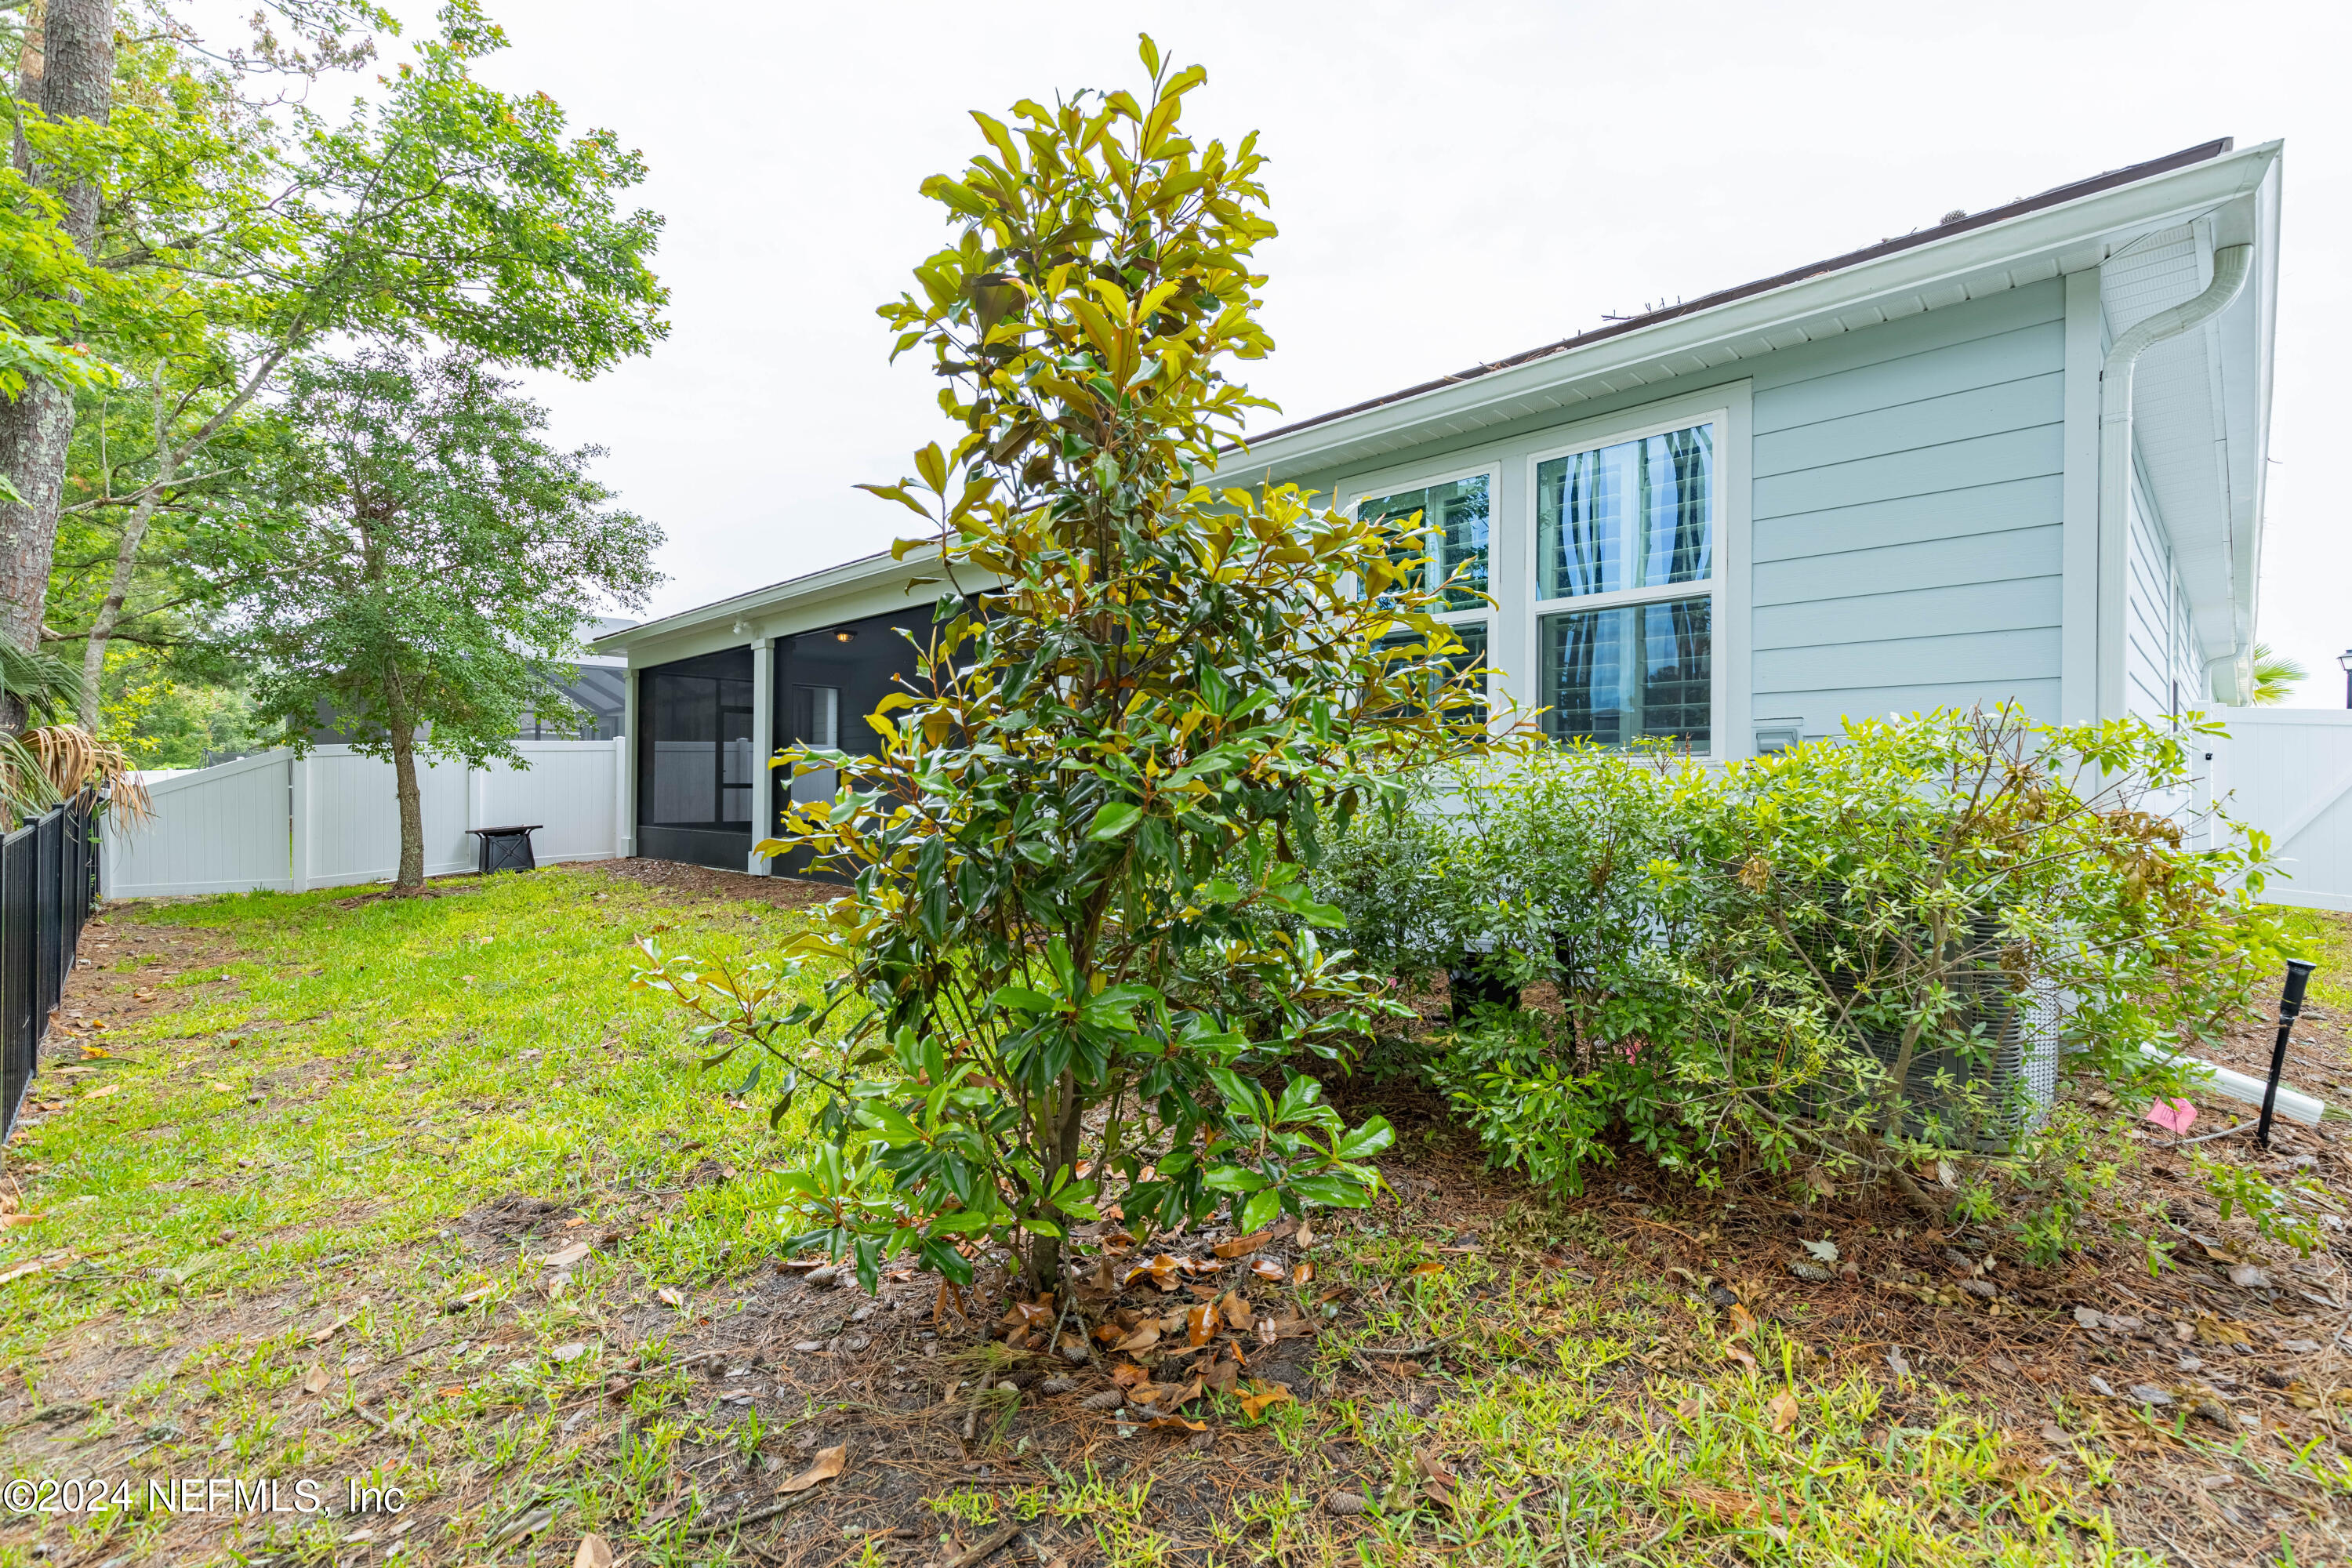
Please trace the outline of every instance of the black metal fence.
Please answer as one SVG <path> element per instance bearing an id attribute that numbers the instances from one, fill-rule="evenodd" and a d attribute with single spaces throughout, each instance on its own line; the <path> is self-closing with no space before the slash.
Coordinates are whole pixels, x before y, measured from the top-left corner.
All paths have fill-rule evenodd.
<path id="1" fill-rule="evenodd" d="M 37 1068 L 39 1047 L 73 963 L 82 927 L 98 902 L 100 843 L 97 798 L 87 794 L 0 837 L 0 1138 L 12 1130 Z"/>

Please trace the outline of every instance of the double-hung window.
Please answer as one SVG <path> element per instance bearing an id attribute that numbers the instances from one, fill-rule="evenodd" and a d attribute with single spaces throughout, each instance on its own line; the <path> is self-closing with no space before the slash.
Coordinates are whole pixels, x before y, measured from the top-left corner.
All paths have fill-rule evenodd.
<path id="1" fill-rule="evenodd" d="M 1535 459 L 1537 646 L 1545 727 L 1557 739 L 1586 738 L 1607 747 L 1657 741 L 1705 753 L 1713 748 L 1712 683 L 1721 530 L 1716 458 L 1720 421 L 1708 420 Z"/>
<path id="2" fill-rule="evenodd" d="M 1367 521 L 1391 521 L 1402 529 L 1416 513 L 1421 520 L 1409 536 L 1401 537 L 1394 550 L 1398 558 L 1421 557 L 1425 563 L 1417 574 L 1426 585 L 1443 588 L 1443 601 L 1433 611 L 1463 644 L 1464 651 L 1448 661 L 1457 668 L 1483 668 L 1488 649 L 1491 546 L 1495 483 L 1490 471 L 1444 482 L 1364 498 L 1357 503 L 1357 516 Z"/>

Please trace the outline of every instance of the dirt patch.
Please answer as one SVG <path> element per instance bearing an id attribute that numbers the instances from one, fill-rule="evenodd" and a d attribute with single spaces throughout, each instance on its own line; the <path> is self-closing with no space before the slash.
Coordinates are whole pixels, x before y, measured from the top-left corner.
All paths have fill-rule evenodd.
<path id="1" fill-rule="evenodd" d="M 459 1221 L 459 1228 L 493 1243 L 516 1244 L 535 1239 L 561 1226 L 572 1212 L 562 1204 L 509 1193 L 470 1209 Z"/>
<path id="2" fill-rule="evenodd" d="M 353 909 L 375 902 L 402 899 L 425 899 L 456 896 L 481 892 L 482 887 L 478 884 L 461 886 L 434 886 L 429 884 L 408 892 L 391 890 L 369 893 L 336 900 L 337 907 L 344 910 Z"/>
<path id="3" fill-rule="evenodd" d="M 737 902 L 758 901 L 790 910 L 806 909 L 841 896 L 846 890 L 839 885 L 790 878 L 759 876 L 647 858 L 626 858 L 580 863 L 577 868 L 585 873 L 627 879 L 684 898 Z"/>

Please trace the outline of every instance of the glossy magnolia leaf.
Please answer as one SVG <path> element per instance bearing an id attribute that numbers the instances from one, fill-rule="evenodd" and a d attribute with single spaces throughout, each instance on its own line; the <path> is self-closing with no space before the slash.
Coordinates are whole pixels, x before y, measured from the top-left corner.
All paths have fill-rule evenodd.
<path id="1" fill-rule="evenodd" d="M 1249 1198 L 1243 1209 L 1239 1223 L 1244 1230 L 1255 1230 L 1268 1225 L 1280 1211 L 1280 1192 L 1270 1186 L 1255 1193 Z"/>
<path id="2" fill-rule="evenodd" d="M 1122 837 L 1143 816 L 1141 807 L 1127 804 L 1115 804 L 1105 807 L 1096 816 L 1088 835 L 1093 840 L 1101 841 Z"/>

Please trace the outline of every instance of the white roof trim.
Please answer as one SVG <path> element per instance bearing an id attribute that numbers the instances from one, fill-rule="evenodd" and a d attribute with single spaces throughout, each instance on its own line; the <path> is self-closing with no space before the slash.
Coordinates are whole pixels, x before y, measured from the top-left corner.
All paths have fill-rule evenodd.
<path id="1" fill-rule="evenodd" d="M 1540 406 L 1566 406 L 1630 388 L 1687 377 L 1772 351 L 2099 264 L 2110 233 L 2199 216 L 2255 191 L 2280 153 L 2281 142 L 2273 142 L 2210 160 L 1711 308 L 1265 439 L 1229 456 L 1226 465 L 1240 476 L 1268 474 L 1277 481 L 1517 417 Z"/>

